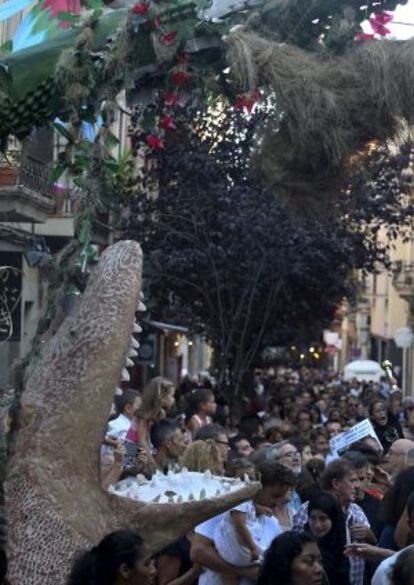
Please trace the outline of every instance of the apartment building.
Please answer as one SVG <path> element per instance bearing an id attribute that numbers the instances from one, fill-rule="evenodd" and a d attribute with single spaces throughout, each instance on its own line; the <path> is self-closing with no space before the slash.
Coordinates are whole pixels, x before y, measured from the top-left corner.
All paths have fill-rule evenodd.
<path id="1" fill-rule="evenodd" d="M 37 128 L 22 142 L 10 138 L 5 157 L 1 155 L 0 166 L 0 389 L 11 383 L 11 365 L 14 360 L 24 357 L 31 347 L 40 317 L 46 308 L 49 273 L 47 265 L 51 255 L 60 251 L 74 235 L 74 216 L 77 204 L 76 196 L 67 180 L 59 178 L 59 184 L 51 185 L 48 179 L 50 170 L 58 153 L 64 146 L 64 139 L 50 128 Z M 93 232 L 93 242 L 102 249 L 112 241 L 112 232 L 109 217 L 102 217 Z M 0 22 L 0 43 L 11 40 L 28 9 Z M 125 116 L 120 112 L 113 131 L 122 139 L 121 144 L 125 144 L 126 128 Z"/>
<path id="2" fill-rule="evenodd" d="M 404 243 L 400 238 L 396 241 L 390 253 L 392 269 L 363 277 L 360 275 L 361 290 L 356 306 L 348 311 L 342 327 L 342 333 L 347 352 L 343 357 L 343 363 L 352 359 L 371 359 L 381 363 L 385 360 L 389 360 L 400 385 L 404 387 L 405 394 L 414 395 L 414 348 L 403 349 L 396 344 L 396 336 L 402 328 L 409 328 L 414 331 L 414 235 L 411 241 Z M 384 229 L 379 235 L 385 242 L 386 234 Z"/>

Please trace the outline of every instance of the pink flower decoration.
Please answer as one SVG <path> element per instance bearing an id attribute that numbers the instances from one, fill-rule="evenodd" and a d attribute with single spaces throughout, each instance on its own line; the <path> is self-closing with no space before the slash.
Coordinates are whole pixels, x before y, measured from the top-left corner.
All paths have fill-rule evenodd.
<path id="1" fill-rule="evenodd" d="M 51 18 L 55 18 L 59 13 L 64 12 L 79 15 L 81 11 L 81 4 L 80 0 L 46 0 L 43 5 L 44 9 L 49 9 Z M 66 29 L 70 27 L 70 23 L 66 21 L 61 21 L 58 26 L 63 29 Z"/>
<path id="2" fill-rule="evenodd" d="M 153 20 L 151 24 L 152 24 L 152 27 L 156 29 L 159 28 L 161 24 L 161 20 L 160 15 L 156 15 Z"/>
<path id="3" fill-rule="evenodd" d="M 149 7 L 145 2 L 140 2 L 135 4 L 132 8 L 132 10 L 133 14 L 141 16 L 145 16 L 148 13 Z"/>
<path id="4" fill-rule="evenodd" d="M 363 41 L 370 40 L 374 39 L 374 34 L 362 33 L 357 33 L 355 37 L 355 40 L 358 41 Z"/>
<path id="5" fill-rule="evenodd" d="M 368 19 L 370 20 L 371 27 L 375 33 L 381 36 L 385 36 L 391 33 L 390 29 L 389 29 L 383 25 L 378 23 L 372 19 Z"/>
<path id="6" fill-rule="evenodd" d="M 236 102 L 232 108 L 236 111 L 241 111 L 246 110 L 250 114 L 255 104 L 259 101 L 261 97 L 261 93 L 259 89 L 257 89 L 249 95 L 238 95 Z"/>
<path id="7" fill-rule="evenodd" d="M 385 36 L 391 33 L 390 29 L 384 26 L 393 20 L 393 15 L 386 12 L 375 14 L 375 15 L 369 19 L 370 24 L 373 31 L 377 34 L 381 36 Z"/>
<path id="8" fill-rule="evenodd" d="M 175 40 L 177 35 L 177 32 L 175 31 L 171 31 L 161 35 L 161 39 L 160 39 L 162 44 L 167 45 L 167 46 L 172 44 Z"/>
<path id="9" fill-rule="evenodd" d="M 173 107 L 177 105 L 178 101 L 179 98 L 177 94 L 173 92 L 166 92 L 164 96 L 164 104 L 168 107 Z"/>
<path id="10" fill-rule="evenodd" d="M 187 72 L 181 70 L 177 70 L 172 73 L 171 78 L 172 82 L 177 86 L 182 86 L 186 84 L 189 78 L 189 76 Z"/>
<path id="11" fill-rule="evenodd" d="M 147 145 L 154 150 L 156 150 L 164 148 L 164 140 L 157 136 L 152 134 L 151 134 L 146 137 L 146 139 Z"/>
<path id="12" fill-rule="evenodd" d="M 74 14 L 80 14 L 81 8 L 81 4 L 80 0 L 46 0 L 44 3 L 44 8 L 49 8 L 52 17 L 56 17 L 60 12 L 68 12 Z"/>
<path id="13" fill-rule="evenodd" d="M 188 61 L 188 54 L 184 52 L 181 52 L 177 57 L 177 59 L 178 63 L 183 65 L 187 63 Z"/>
<path id="14" fill-rule="evenodd" d="M 380 24 L 385 25 L 393 21 L 394 17 L 394 15 L 390 13 L 386 12 L 382 12 L 374 15 L 374 20 Z"/>
<path id="15" fill-rule="evenodd" d="M 161 127 L 168 130 L 172 130 L 176 129 L 176 126 L 172 117 L 167 115 L 162 118 L 160 123 Z"/>

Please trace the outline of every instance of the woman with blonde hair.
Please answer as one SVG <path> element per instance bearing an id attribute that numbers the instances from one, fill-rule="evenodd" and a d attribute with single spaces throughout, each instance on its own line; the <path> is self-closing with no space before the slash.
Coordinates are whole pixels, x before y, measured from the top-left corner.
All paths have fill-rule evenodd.
<path id="1" fill-rule="evenodd" d="M 135 416 L 127 433 L 125 441 L 125 446 L 127 453 L 127 457 L 135 457 L 140 452 L 152 457 L 152 448 L 149 436 L 151 426 L 166 417 L 173 409 L 175 405 L 175 388 L 173 383 L 168 379 L 161 377 L 155 377 L 145 387 L 142 394 L 142 403 Z"/>
<path id="2" fill-rule="evenodd" d="M 206 440 L 196 440 L 187 447 L 182 458 L 182 465 L 190 471 L 197 472 L 203 472 L 210 470 L 213 475 L 223 475 L 224 471 L 224 463 L 218 447 L 213 439 L 208 439 Z"/>

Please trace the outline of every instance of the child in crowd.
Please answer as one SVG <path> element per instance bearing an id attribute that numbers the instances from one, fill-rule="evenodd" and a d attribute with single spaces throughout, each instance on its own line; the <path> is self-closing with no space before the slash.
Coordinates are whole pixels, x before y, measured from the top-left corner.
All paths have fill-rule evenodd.
<path id="1" fill-rule="evenodd" d="M 242 567 L 251 565 L 261 561 L 263 554 L 274 538 L 282 532 L 277 520 L 273 515 L 272 510 L 281 498 L 285 497 L 289 489 L 295 485 L 295 477 L 291 471 L 278 463 L 267 462 L 257 466 L 263 488 L 253 500 L 246 502 L 225 513 L 215 532 L 214 539 L 216 549 L 224 560 L 233 565 Z M 238 579 L 221 575 L 225 585 L 235 585 Z M 241 583 L 250 584 L 250 580 L 242 578 Z"/>
<path id="2" fill-rule="evenodd" d="M 119 445 L 119 441 L 124 442 L 134 416 L 141 404 L 141 396 L 138 391 L 131 389 L 126 389 L 122 395 L 117 397 L 117 417 L 109 421 L 104 443 L 116 447 Z"/>
<path id="3" fill-rule="evenodd" d="M 116 397 L 117 417 L 109 421 L 104 441 L 101 450 L 101 458 L 100 467 L 102 484 L 106 487 L 118 479 L 122 468 L 123 458 L 125 451 L 123 445 L 128 431 L 135 414 L 141 403 L 141 396 L 138 391 L 131 389 L 126 389 L 122 395 Z"/>
<path id="4" fill-rule="evenodd" d="M 141 406 L 135 414 L 125 438 L 125 445 L 127 452 L 127 457 L 134 457 L 139 450 L 143 450 L 150 456 L 153 450 L 150 441 L 149 431 L 153 423 L 158 422 L 166 417 L 173 409 L 175 405 L 175 387 L 170 381 L 162 377 L 156 377 L 149 382 L 144 389 L 142 397 L 142 402 Z"/>
<path id="5" fill-rule="evenodd" d="M 193 413 L 188 423 L 188 427 L 194 437 L 199 428 L 210 424 L 214 421 L 212 418 L 216 412 L 217 405 L 213 391 L 209 389 L 198 389 L 191 392 L 189 399 L 190 403 L 190 407 Z"/>

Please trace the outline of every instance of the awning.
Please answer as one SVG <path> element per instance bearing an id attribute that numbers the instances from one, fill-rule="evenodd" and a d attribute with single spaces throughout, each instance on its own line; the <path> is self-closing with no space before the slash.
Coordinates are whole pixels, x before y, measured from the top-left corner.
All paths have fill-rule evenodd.
<path id="1" fill-rule="evenodd" d="M 370 381 L 379 382 L 381 377 L 385 375 L 385 371 L 381 367 L 379 363 L 374 361 L 368 360 L 356 360 L 347 364 L 344 368 L 344 380 L 350 380 L 355 377 L 359 381 Z"/>
<path id="2" fill-rule="evenodd" d="M 186 327 L 174 324 L 156 321 L 150 320 L 144 320 L 143 323 L 144 323 L 155 328 L 164 332 L 172 331 L 187 334 L 190 330 Z"/>

